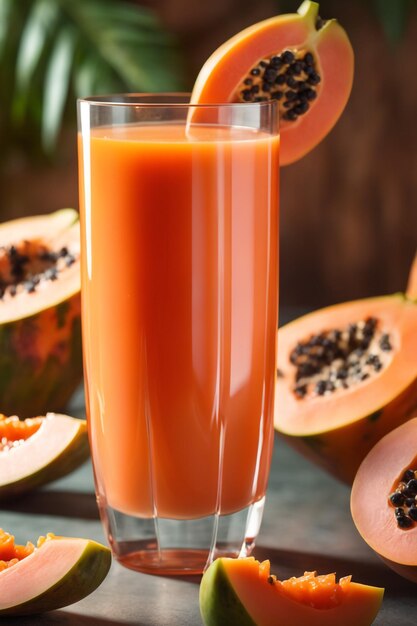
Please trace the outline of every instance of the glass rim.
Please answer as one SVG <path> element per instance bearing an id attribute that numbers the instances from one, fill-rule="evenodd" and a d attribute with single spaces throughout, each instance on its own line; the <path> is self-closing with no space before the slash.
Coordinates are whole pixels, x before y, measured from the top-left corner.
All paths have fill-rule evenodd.
<path id="1" fill-rule="evenodd" d="M 192 107 L 199 108 L 218 108 L 223 107 L 227 108 L 244 107 L 276 107 L 278 103 L 276 99 L 272 99 L 256 102 L 223 102 L 191 103 L 189 100 L 192 92 L 126 92 L 77 98 L 77 103 L 97 106 L 110 107 L 135 107 L 140 106 L 152 108 L 159 108 L 163 107 L 174 108 Z M 169 101 L 163 101 L 163 98 L 188 98 L 188 101 L 181 102 Z M 150 102 L 145 99 L 154 99 L 161 98 L 161 100 Z"/>

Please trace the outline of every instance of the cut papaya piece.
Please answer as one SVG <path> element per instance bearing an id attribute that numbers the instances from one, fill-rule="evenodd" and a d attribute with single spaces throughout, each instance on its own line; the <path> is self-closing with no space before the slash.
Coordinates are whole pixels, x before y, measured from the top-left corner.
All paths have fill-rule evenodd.
<path id="1" fill-rule="evenodd" d="M 336 582 L 335 574 L 317 576 L 315 572 L 305 572 L 303 576 L 282 581 L 270 574 L 270 562 L 266 561 L 260 563 L 252 557 L 235 559 L 221 557 L 212 563 L 203 576 L 200 588 L 200 611 L 206 626 L 223 626 L 227 624 L 239 624 L 239 626 L 322 626 L 369 626 L 376 617 L 383 599 L 384 589 L 352 582 L 350 576 L 343 578 Z"/>
<path id="2" fill-rule="evenodd" d="M 36 548 L 30 541 L 24 546 L 16 545 L 13 536 L 0 529 L 0 615 L 13 615 L 17 616 L 41 613 L 67 606 L 82 599 L 94 591 L 102 582 L 108 573 L 111 563 L 111 552 L 108 548 L 92 540 L 77 538 L 58 537 L 50 533 L 45 537 L 39 537 Z"/>
<path id="3" fill-rule="evenodd" d="M 417 300 L 417 254 L 416 254 L 413 261 L 410 271 L 408 281 L 406 292 L 407 296 L 408 297 L 413 300 Z"/>
<path id="4" fill-rule="evenodd" d="M 16 416 L 10 417 L 0 416 L 0 499 L 6 499 L 26 492 L 66 475 L 77 467 L 89 457 L 89 448 L 86 421 L 59 414 L 50 413 L 43 417 L 29 418 L 21 422 Z"/>
<path id="5" fill-rule="evenodd" d="M 352 486 L 351 499 L 351 511 L 353 520 L 359 533 L 368 544 L 391 568 L 404 577 L 417 583 L 417 417 L 391 431 L 373 447 L 360 466 Z"/>
<path id="6" fill-rule="evenodd" d="M 278 332 L 278 365 L 275 400 L 275 427 L 288 443 L 343 481 L 351 484 L 360 463 L 375 443 L 394 428 L 409 419 L 417 410 L 417 361 L 415 357 L 417 350 L 417 304 L 400 295 L 353 301 L 316 311 L 284 326 Z"/>
<path id="7" fill-rule="evenodd" d="M 7 415 L 16 414 L 22 417 L 62 410 L 82 378 L 80 302 L 80 248 L 78 214 L 72 209 L 64 209 L 47 216 L 37 216 L 13 220 L 0 225 L 0 388 L 1 408 Z"/>
<path id="8" fill-rule="evenodd" d="M 202 104 L 232 102 L 257 102 L 275 98 L 279 103 L 281 144 L 280 163 L 285 165 L 296 161 L 317 145 L 333 127 L 345 107 L 352 87 L 354 64 L 352 47 L 344 30 L 335 19 L 326 20 L 320 19 L 318 3 L 305 0 L 296 14 L 281 15 L 265 20 L 247 28 L 233 37 L 218 48 L 204 64 L 196 80 L 191 97 L 191 104 Z M 194 111 L 192 121 L 199 121 L 202 112 Z"/>

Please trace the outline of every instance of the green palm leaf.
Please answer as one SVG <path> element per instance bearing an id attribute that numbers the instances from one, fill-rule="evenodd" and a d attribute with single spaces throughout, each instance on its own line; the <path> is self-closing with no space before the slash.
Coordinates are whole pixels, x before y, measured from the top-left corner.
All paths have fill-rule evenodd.
<path id="1" fill-rule="evenodd" d="M 7 43 L 8 27 L 10 23 L 13 10 L 13 0 L 0 0 L 0 60 L 2 57 Z"/>
<path id="2" fill-rule="evenodd" d="M 108 94 L 114 92 L 122 92 L 125 88 L 124 84 L 121 80 L 119 84 L 111 69 L 96 56 L 88 56 L 78 62 L 77 71 L 74 75 L 74 93 L 77 98 L 82 98 L 88 95 L 97 93 Z"/>
<path id="3" fill-rule="evenodd" d="M 76 42 L 76 34 L 72 28 L 69 27 L 61 29 L 55 41 L 54 46 L 49 61 L 45 78 L 45 82 L 42 123 L 42 141 L 45 149 L 51 150 L 55 145 L 61 124 L 70 86 L 71 72 Z"/>
<path id="4" fill-rule="evenodd" d="M 40 60 L 46 44 L 50 38 L 56 25 L 59 15 L 59 8 L 58 4 L 50 2 L 50 0 L 40 0 L 34 3 L 30 12 L 21 37 L 21 41 L 17 60 L 16 73 L 17 86 L 19 90 L 25 91 Z"/>
<path id="5" fill-rule="evenodd" d="M 87 2 L 80 0 L 60 0 L 84 35 L 84 42 L 92 49 L 100 62 L 111 68 L 116 76 L 120 79 L 128 90 L 141 91 L 149 91 L 174 90 L 180 87 L 178 72 L 178 58 L 175 53 L 173 42 L 166 34 L 162 32 L 152 14 L 143 8 L 123 2 L 116 3 L 97 0 Z"/>
<path id="6" fill-rule="evenodd" d="M 408 18 L 412 8 L 411 0 L 374 0 L 374 5 L 383 28 L 390 41 L 397 44 L 401 39 L 404 33 Z"/>
<path id="7" fill-rule="evenodd" d="M 75 98 L 95 94 L 125 91 L 169 91 L 182 89 L 180 62 L 174 41 L 163 31 L 152 12 L 123 0 L 18 0 L 0 0 L 0 77 L 7 61 L 2 56 L 2 50 L 13 48 L 7 59 L 8 76 L 12 87 L 6 108 L 3 112 L 3 125 L 15 128 L 15 133 L 23 142 L 28 134 L 25 129 L 35 129 L 45 152 L 51 152 L 56 144 L 63 122 L 75 117 Z M 11 28 L 12 22 L 19 25 L 20 30 L 16 39 L 16 28 Z M 13 47 L 10 43 L 12 29 L 14 33 Z"/>

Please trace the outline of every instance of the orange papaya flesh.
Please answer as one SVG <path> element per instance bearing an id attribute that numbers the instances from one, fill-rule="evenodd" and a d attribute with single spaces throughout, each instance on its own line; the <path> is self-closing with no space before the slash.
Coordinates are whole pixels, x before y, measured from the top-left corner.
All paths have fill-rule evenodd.
<path id="1" fill-rule="evenodd" d="M 267 19 L 245 29 L 220 46 L 204 64 L 196 80 L 191 97 L 191 104 L 260 101 L 274 99 L 279 103 L 281 147 L 280 160 L 281 165 L 290 164 L 303 156 L 318 144 L 332 128 L 340 116 L 348 100 L 353 82 L 354 60 L 352 48 L 346 33 L 336 20 L 322 20 L 318 14 L 319 7 L 318 3 L 305 0 L 296 14 L 286 14 Z M 192 113 L 191 122 L 204 122 L 204 112 L 197 110 Z"/>
<path id="2" fill-rule="evenodd" d="M 275 408 L 275 428 L 296 449 L 344 482 L 351 484 L 360 463 L 375 443 L 388 432 L 414 415 L 417 410 L 417 362 L 414 355 L 417 349 L 417 305 L 401 295 L 354 301 L 319 310 L 286 325 L 278 331 L 278 375 L 276 381 Z M 338 354 L 309 378 L 299 379 L 301 367 L 291 362 L 297 350 L 311 349 L 312 338 L 323 336 L 327 338 L 338 330 L 344 335 L 352 325 L 358 327 L 370 319 L 375 320 L 375 330 L 371 342 L 360 357 L 356 357 L 357 343 L 350 353 L 348 348 L 342 359 Z M 388 342 L 389 350 L 382 350 L 378 347 L 384 341 Z M 344 374 L 349 373 L 350 379 L 338 378 L 340 371 Z M 305 395 L 299 395 L 299 387 L 306 386 Z M 343 381 L 349 382 L 345 389 Z"/>
<path id="3" fill-rule="evenodd" d="M 20 420 L 17 416 L 6 417 L 5 415 L 0 414 L 0 451 L 20 445 L 35 433 L 40 427 L 42 423 L 42 417 L 28 418 L 24 420 Z"/>
<path id="4" fill-rule="evenodd" d="M 215 561 L 204 574 L 200 589 L 200 607 L 202 616 L 206 626 L 215 626 L 238 623 L 243 626 L 299 626 L 307 624 L 311 626 L 350 625 L 366 626 L 371 624 L 379 610 L 384 593 L 383 589 L 352 582 L 350 576 L 345 577 L 336 582 L 335 574 L 318 575 L 314 572 L 305 572 L 303 576 L 281 581 L 271 574 L 269 560 L 260 563 L 252 557 L 236 559 L 222 558 Z"/>
<path id="5" fill-rule="evenodd" d="M 417 300 L 417 254 L 416 254 L 412 263 L 409 275 L 408 280 L 406 291 L 407 297 L 414 300 Z"/>
<path id="6" fill-rule="evenodd" d="M 396 509 L 390 498 L 401 482 L 406 471 L 412 469 L 417 470 L 417 418 L 413 418 L 390 432 L 375 445 L 362 462 L 354 480 L 351 493 L 351 512 L 353 520 L 359 533 L 366 542 L 391 568 L 404 577 L 417 583 L 417 522 L 412 520 L 406 527 L 400 524 Z M 409 508 L 403 504 L 401 508 L 406 512 Z"/>
<path id="7" fill-rule="evenodd" d="M 33 552 L 35 548 L 34 544 L 29 541 L 24 546 L 15 543 L 15 539 L 14 536 L 0 528 L 0 572 L 7 568 L 14 565 Z"/>

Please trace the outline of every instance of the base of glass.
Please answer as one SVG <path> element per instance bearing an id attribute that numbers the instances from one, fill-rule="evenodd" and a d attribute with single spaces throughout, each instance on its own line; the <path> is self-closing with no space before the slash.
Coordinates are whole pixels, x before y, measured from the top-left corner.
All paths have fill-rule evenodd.
<path id="1" fill-rule="evenodd" d="M 168 549 L 158 550 L 151 546 L 144 545 L 142 550 L 131 552 L 124 556 L 116 556 L 117 560 L 124 566 L 130 569 L 141 572 L 151 574 L 160 574 L 173 576 L 186 575 L 199 575 L 204 571 L 208 558 L 208 554 L 206 550 L 188 549 Z M 224 551 L 221 556 L 235 557 L 238 554 Z"/>
<path id="2" fill-rule="evenodd" d="M 265 497 L 238 512 L 227 515 L 215 514 L 207 517 L 190 520 L 177 520 L 162 518 L 142 518 L 130 516 L 108 507 L 102 507 L 101 514 L 115 558 L 124 566 L 133 570 L 151 574 L 168 575 L 200 575 L 214 559 L 223 556 L 232 557 L 249 556 L 253 549 L 259 530 L 263 513 Z"/>

